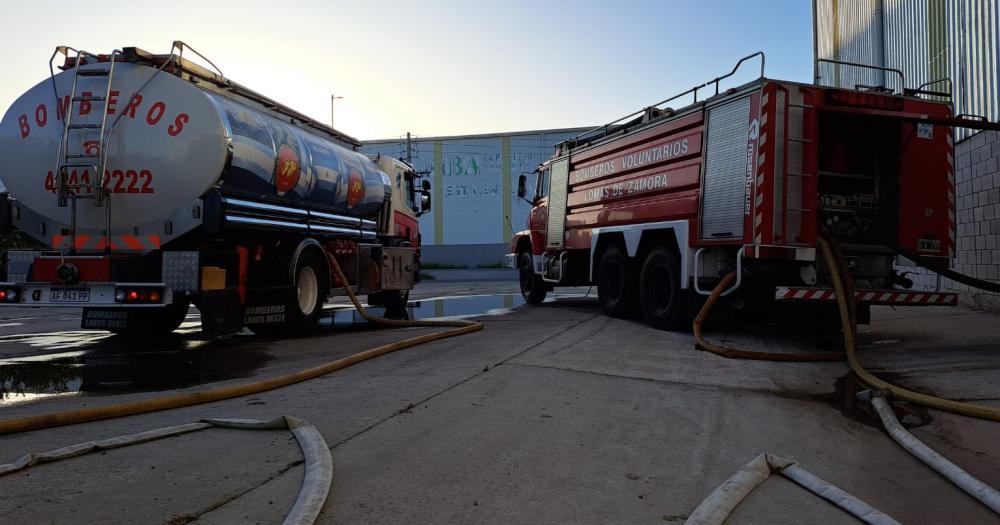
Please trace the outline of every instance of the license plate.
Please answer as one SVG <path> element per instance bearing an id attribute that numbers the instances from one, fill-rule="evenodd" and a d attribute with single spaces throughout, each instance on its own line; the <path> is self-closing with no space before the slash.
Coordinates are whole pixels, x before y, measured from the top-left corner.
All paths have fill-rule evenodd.
<path id="1" fill-rule="evenodd" d="M 89 302 L 90 296 L 90 290 L 86 288 L 51 288 L 49 295 L 49 301 L 55 303 L 84 303 Z"/>

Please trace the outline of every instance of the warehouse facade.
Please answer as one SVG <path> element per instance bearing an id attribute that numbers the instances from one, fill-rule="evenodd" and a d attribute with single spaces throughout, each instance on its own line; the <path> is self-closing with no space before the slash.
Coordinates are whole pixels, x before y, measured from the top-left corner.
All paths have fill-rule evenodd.
<path id="1" fill-rule="evenodd" d="M 410 160 L 416 171 L 425 173 L 432 185 L 432 211 L 419 218 L 423 245 L 422 258 L 425 263 L 474 267 L 501 264 L 513 232 L 524 229 L 530 204 L 516 196 L 517 178 L 523 173 L 530 173 L 551 156 L 556 144 L 586 131 L 591 128 L 558 129 L 473 135 L 414 138 L 407 142 L 406 138 L 365 141 L 360 151 L 367 154 L 380 154 Z"/>
<path id="2" fill-rule="evenodd" d="M 899 94 L 905 88 L 918 88 L 951 94 L 943 97 L 951 100 L 955 113 L 1000 120 L 1000 77 L 1000 0 L 814 0 L 815 74 L 817 83 L 848 88 L 880 86 Z M 982 279 L 1000 281 L 1000 142 L 995 131 L 955 130 L 956 256 L 953 269 L 961 273 Z M 977 290 L 944 279 L 939 283 L 935 275 L 905 265 L 902 270 L 914 272 L 919 286 L 926 289 L 940 286 L 960 291 L 963 304 L 1000 312 L 1000 296 Z M 866 64 L 886 68 L 881 70 L 833 63 L 828 60 Z"/>

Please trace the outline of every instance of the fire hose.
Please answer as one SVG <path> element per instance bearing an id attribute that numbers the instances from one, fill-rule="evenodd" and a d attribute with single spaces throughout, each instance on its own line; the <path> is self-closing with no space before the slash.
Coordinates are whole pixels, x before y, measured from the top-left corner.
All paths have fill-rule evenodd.
<path id="1" fill-rule="evenodd" d="M 843 331 L 845 355 L 852 371 L 861 381 L 871 386 L 876 392 L 868 392 L 866 398 L 876 410 L 886 430 L 894 440 L 933 469 L 995 512 L 1000 513 L 1000 493 L 964 471 L 920 442 L 899 425 L 883 395 L 887 393 L 901 399 L 932 408 L 991 421 L 1000 421 L 1000 409 L 945 399 L 915 392 L 884 381 L 867 371 L 858 361 L 856 343 L 856 324 L 853 290 L 837 245 L 820 236 L 819 246 L 830 269 Z M 743 498 L 772 472 L 780 472 L 788 477 L 780 462 L 771 461 L 774 456 L 764 454 L 765 462 L 758 459 L 744 467 L 706 498 L 692 514 L 686 523 L 695 524 L 722 523 Z M 785 358 L 790 354 L 772 354 L 764 352 L 750 352 L 719 347 L 705 341 L 700 326 L 715 303 L 735 277 L 731 272 L 716 287 L 695 320 L 693 330 L 698 344 L 701 348 L 729 358 L 760 359 L 777 361 L 806 360 L 822 361 L 827 359 Z M 800 482 L 804 486 L 841 507 L 867 523 L 893 523 L 892 519 L 867 506 L 852 496 L 834 487 L 825 494 L 837 494 L 837 500 Z M 952 272 L 968 281 L 945 275 L 956 281 L 975 286 L 972 282 L 977 280 Z M 852 510 L 848 504 L 861 511 Z M 809 355 L 791 354 L 796 357 Z"/>
<path id="2" fill-rule="evenodd" d="M 374 317 L 367 312 L 351 289 L 336 259 L 330 258 L 333 270 L 354 306 L 366 321 L 377 324 L 400 327 L 452 327 L 452 330 L 422 335 L 383 345 L 307 369 L 251 383 L 97 407 L 72 410 L 19 418 L 0 420 L 0 435 L 15 433 L 165 410 L 245 396 L 294 384 L 325 375 L 348 366 L 392 352 L 426 343 L 481 330 L 483 326 L 481 322 L 462 320 L 399 320 Z"/>
<path id="3" fill-rule="evenodd" d="M 30 453 L 9 464 L 0 465 L 0 477 L 20 471 L 35 465 L 63 460 L 93 452 L 109 450 L 177 436 L 211 428 L 225 428 L 247 430 L 263 430 L 286 429 L 293 434 L 304 456 L 304 472 L 303 481 L 297 497 L 282 524 L 289 525 L 311 525 L 316 521 L 329 493 L 333 474 L 332 460 L 328 446 L 317 429 L 308 423 L 290 416 L 283 416 L 270 421 L 264 421 L 240 419 L 207 419 L 197 422 L 150 430 L 139 433 L 76 444 L 41 453 Z"/>
<path id="4" fill-rule="evenodd" d="M 913 261 L 916 265 L 930 270 L 940 275 L 971 287 L 996 293 L 1000 293 L 1000 284 L 968 276 L 930 262 L 924 257 L 902 246 L 896 242 L 887 239 L 883 239 L 883 243 L 898 254 L 902 255 Z"/>
<path id="5" fill-rule="evenodd" d="M 19 433 L 34 430 L 153 412 L 234 398 L 279 388 L 322 376 L 354 364 L 395 351 L 483 329 L 482 322 L 463 320 L 399 320 L 376 317 L 368 313 L 352 290 L 336 259 L 331 258 L 332 268 L 354 306 L 365 320 L 372 323 L 400 327 L 451 327 L 451 330 L 413 337 L 367 350 L 308 369 L 252 383 L 92 408 L 80 409 L 12 419 L 0 420 L 0 435 Z M 288 428 L 295 436 L 306 459 L 305 478 L 293 508 L 283 522 L 287 524 L 312 524 L 323 507 L 332 479 L 332 465 L 327 444 L 315 428 L 293 417 L 285 416 L 270 422 L 247 420 L 211 420 L 148 431 L 144 433 L 73 445 L 49 452 L 28 454 L 14 463 L 0 466 L 0 476 L 40 463 L 64 459 L 94 451 L 136 444 L 217 426 L 232 428 Z"/>
<path id="6" fill-rule="evenodd" d="M 730 273 L 717 285 L 694 321 L 693 330 L 698 346 L 702 349 L 730 358 L 781 361 L 832 361 L 846 358 L 852 371 L 861 381 L 878 390 L 889 393 L 898 398 L 932 408 L 972 417 L 1000 422 L 1000 408 L 991 407 L 945 399 L 916 392 L 889 383 L 868 372 L 861 364 L 857 356 L 856 335 L 856 322 L 854 316 L 854 299 L 849 279 L 844 273 L 842 258 L 828 240 L 820 236 L 818 244 L 830 269 L 844 336 L 844 353 L 796 354 L 783 354 L 764 352 L 754 352 L 720 347 L 705 340 L 702 331 L 702 324 L 715 303 L 734 278 L 734 274 Z"/>

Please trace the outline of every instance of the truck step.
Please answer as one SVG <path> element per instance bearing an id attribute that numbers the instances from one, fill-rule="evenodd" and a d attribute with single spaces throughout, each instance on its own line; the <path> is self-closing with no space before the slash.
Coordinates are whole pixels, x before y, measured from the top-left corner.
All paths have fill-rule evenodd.
<path id="1" fill-rule="evenodd" d="M 106 99 L 102 96 L 95 96 L 85 97 L 81 96 L 79 97 L 73 97 L 71 101 L 76 102 L 88 101 L 92 102 L 102 102 Z"/>
<path id="2" fill-rule="evenodd" d="M 100 155 L 84 154 L 67 154 L 66 157 L 68 159 L 96 159 L 100 158 Z"/>
<path id="3" fill-rule="evenodd" d="M 109 76 L 108 70 L 79 70 L 77 74 L 80 76 L 96 77 L 105 76 Z"/>
<path id="4" fill-rule="evenodd" d="M 101 129 L 102 125 L 100 124 L 72 124 L 66 127 L 69 129 Z"/>

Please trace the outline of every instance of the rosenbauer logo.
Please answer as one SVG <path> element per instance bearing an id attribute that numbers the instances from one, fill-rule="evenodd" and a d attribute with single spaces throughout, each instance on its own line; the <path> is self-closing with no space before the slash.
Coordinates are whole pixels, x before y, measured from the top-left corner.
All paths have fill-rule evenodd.
<path id="1" fill-rule="evenodd" d="M 295 187 L 299 180 L 301 174 L 301 170 L 298 157 L 294 150 L 289 145 L 282 145 L 279 149 L 275 172 L 274 184 L 279 195 L 283 195 Z"/>
<path id="2" fill-rule="evenodd" d="M 754 169 L 754 155 L 759 133 L 759 120 L 755 118 L 751 123 L 748 134 L 747 153 L 745 172 L 745 215 L 749 216 L 751 208 L 751 191 Z"/>

